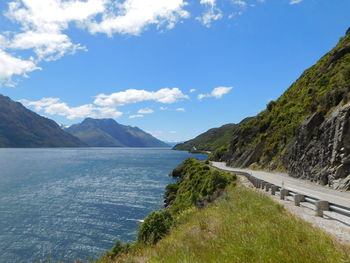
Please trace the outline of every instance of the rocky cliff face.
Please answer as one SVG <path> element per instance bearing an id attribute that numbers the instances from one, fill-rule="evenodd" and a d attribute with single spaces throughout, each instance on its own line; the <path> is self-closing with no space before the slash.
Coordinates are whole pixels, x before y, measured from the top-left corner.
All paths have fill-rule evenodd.
<path id="1" fill-rule="evenodd" d="M 306 179 L 317 182 L 324 185 L 328 185 L 335 189 L 350 190 L 350 103 L 334 110 L 330 116 L 324 118 L 321 113 L 316 113 L 304 122 L 301 125 L 297 132 L 296 138 L 288 144 L 283 160 L 285 166 L 289 171 L 291 176 Z"/>
<path id="2" fill-rule="evenodd" d="M 231 136 L 231 141 L 227 152 L 220 155 L 212 155 L 214 159 L 225 161 L 231 166 L 240 167 L 256 167 L 261 169 L 282 170 L 287 170 L 291 176 L 310 180 L 337 189 L 350 190 L 350 28 L 346 34 L 332 50 L 326 54 L 313 66 L 308 69 L 275 101 L 270 102 L 265 110 L 254 117 L 237 125 Z"/>

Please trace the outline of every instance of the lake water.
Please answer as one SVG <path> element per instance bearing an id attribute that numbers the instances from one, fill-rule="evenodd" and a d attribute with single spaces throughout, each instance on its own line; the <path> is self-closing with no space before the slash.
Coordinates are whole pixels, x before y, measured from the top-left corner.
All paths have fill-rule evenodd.
<path id="1" fill-rule="evenodd" d="M 48 258 L 70 262 L 74 259 L 83 259 L 94 258 L 112 247 L 117 238 L 123 241 L 134 241 L 139 222 L 151 211 L 162 207 L 164 187 L 173 180 L 167 176 L 174 168 L 187 158 L 192 156 L 202 160 L 206 159 L 206 155 L 192 154 L 168 149 L 94 148 L 81 148 L 77 149 L 0 149 L 0 262 L 32 262 Z"/>

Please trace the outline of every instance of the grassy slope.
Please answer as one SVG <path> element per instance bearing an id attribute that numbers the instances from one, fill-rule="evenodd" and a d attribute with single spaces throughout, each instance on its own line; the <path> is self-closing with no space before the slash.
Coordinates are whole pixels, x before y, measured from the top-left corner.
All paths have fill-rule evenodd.
<path id="1" fill-rule="evenodd" d="M 193 139 L 177 145 L 174 148 L 174 150 L 183 150 L 192 151 L 194 146 L 199 151 L 213 151 L 220 147 L 224 146 L 229 143 L 232 134 L 236 126 L 235 124 L 227 124 L 217 128 L 210 129 L 206 132 L 201 134 Z"/>
<path id="2" fill-rule="evenodd" d="M 171 230 L 170 234 L 162 239 L 154 246 L 141 246 L 132 252 L 122 255 L 118 258 L 110 261 L 106 260 L 102 262 L 164 262 L 168 263 L 175 262 L 228 262 L 232 263 L 267 262 L 292 262 L 299 263 L 324 262 L 350 262 L 350 248 L 342 247 L 335 243 L 330 236 L 291 215 L 280 205 L 264 195 L 240 186 L 230 185 L 220 199 L 203 209 L 191 207 L 181 212 L 177 217 L 177 225 Z"/>
<path id="3" fill-rule="evenodd" d="M 245 119 L 240 123 L 236 125 L 225 125 L 219 128 L 212 129 L 184 143 L 175 146 L 174 150 L 186 150 L 190 151 L 195 147 L 199 150 L 205 150 L 215 152 L 209 157 L 213 160 L 219 160 L 226 161 L 235 166 L 248 166 L 255 162 L 261 168 L 284 169 L 282 161 L 287 145 L 295 136 L 298 128 L 302 122 L 313 114 L 319 112 L 325 116 L 333 109 L 337 106 L 349 102 L 350 94 L 350 32 L 341 39 L 335 48 L 324 56 L 313 66 L 305 71 L 295 83 L 293 83 L 279 99 L 268 104 L 266 109 L 254 117 Z M 251 153 L 256 152 L 255 156 L 247 160 L 247 153 Z"/>
<path id="4" fill-rule="evenodd" d="M 301 123 L 315 112 L 320 112 L 326 116 L 335 106 L 348 102 L 350 97 L 350 34 L 340 39 L 337 46 L 331 51 L 323 57 L 313 66 L 304 72 L 298 80 L 276 101 L 270 102 L 265 110 L 256 116 L 242 122 L 229 134 L 225 138 L 228 140 L 221 145 L 228 144 L 230 145 L 225 157 L 220 159 L 230 162 L 235 165 L 242 165 L 242 162 L 234 163 L 246 152 L 255 148 L 260 144 L 262 147 L 257 157 L 252 159 L 247 165 L 255 162 L 261 167 L 266 167 L 275 162 L 274 168 L 278 167 L 284 169 L 281 160 L 287 145 L 294 137 L 297 129 Z M 223 157 L 223 149 L 215 149 L 222 152 L 216 156 Z M 214 140 L 205 142 L 209 144 L 215 141 Z M 214 153 L 211 158 L 217 159 Z"/>

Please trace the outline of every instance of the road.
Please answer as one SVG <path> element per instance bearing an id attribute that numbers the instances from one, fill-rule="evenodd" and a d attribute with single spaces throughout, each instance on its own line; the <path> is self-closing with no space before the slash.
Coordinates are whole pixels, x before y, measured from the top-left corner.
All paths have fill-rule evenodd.
<path id="1" fill-rule="evenodd" d="M 222 162 L 211 162 L 212 166 L 222 170 L 239 173 L 248 173 L 252 175 L 257 178 L 281 187 L 283 184 L 286 189 L 316 198 L 321 200 L 325 200 L 335 204 L 350 208 L 350 192 L 343 192 L 331 189 L 323 186 L 317 185 L 308 181 L 291 177 L 286 174 L 260 171 L 255 171 L 255 170 L 235 168 L 226 166 L 226 164 Z"/>

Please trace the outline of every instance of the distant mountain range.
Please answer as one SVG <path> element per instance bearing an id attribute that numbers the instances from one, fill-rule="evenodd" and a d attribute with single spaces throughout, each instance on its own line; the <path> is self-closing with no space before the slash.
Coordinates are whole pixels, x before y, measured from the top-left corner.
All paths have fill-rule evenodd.
<path id="1" fill-rule="evenodd" d="M 73 125 L 63 130 L 78 138 L 89 146 L 94 147 L 169 147 L 169 145 L 161 141 L 137 127 L 126 126 L 119 123 L 112 119 L 100 119 L 86 118 L 82 123 Z"/>
<path id="2" fill-rule="evenodd" d="M 0 95 L 0 147 L 13 148 L 26 148 L 49 147 L 83 147 L 87 145 L 79 140 L 79 139 L 63 131 L 54 121 L 41 116 L 25 108 L 21 103 L 12 101 L 10 98 Z"/>

